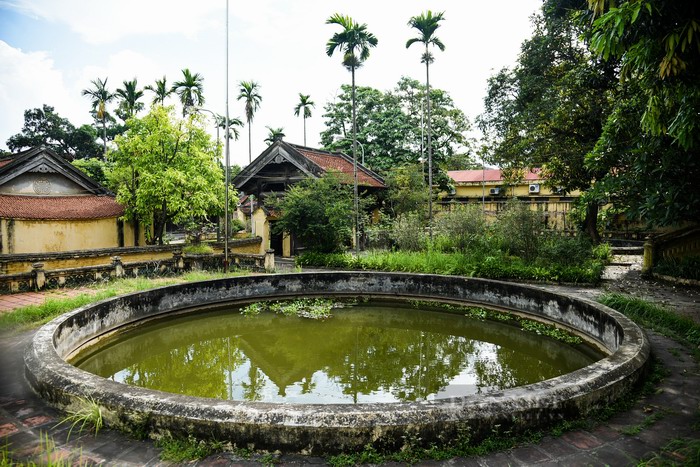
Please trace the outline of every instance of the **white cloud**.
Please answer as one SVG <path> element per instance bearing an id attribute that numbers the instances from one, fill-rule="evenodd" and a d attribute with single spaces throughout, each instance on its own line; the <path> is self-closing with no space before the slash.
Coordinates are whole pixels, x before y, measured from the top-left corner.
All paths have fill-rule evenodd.
<path id="1" fill-rule="evenodd" d="M 138 35 L 184 34 L 191 37 L 210 27 L 212 13 L 218 12 L 223 17 L 224 3 L 216 0 L 200 0 L 193 2 L 186 0 L 126 0 L 112 1 L 96 0 L 92 1 L 76 0 L 17 0 L 5 5 L 24 14 L 67 25 L 87 42 L 93 44 L 110 43 L 129 36 Z"/>
<path id="2" fill-rule="evenodd" d="M 24 122 L 23 111 L 32 108 L 38 108 L 45 104 L 53 106 L 60 115 L 72 121 L 84 121 L 86 109 L 81 107 L 65 84 L 63 73 L 55 68 L 53 60 L 44 52 L 36 52 L 26 53 L 19 49 L 12 47 L 0 39 L 0 108 L 5 110 L 0 113 L 0 147 L 5 148 L 5 142 L 11 136 L 20 132 Z"/>

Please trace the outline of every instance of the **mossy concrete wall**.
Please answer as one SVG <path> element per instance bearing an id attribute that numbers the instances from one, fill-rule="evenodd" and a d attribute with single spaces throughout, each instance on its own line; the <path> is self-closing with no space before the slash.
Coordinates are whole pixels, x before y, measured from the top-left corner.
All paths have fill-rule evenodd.
<path id="1" fill-rule="evenodd" d="M 353 272 L 326 272 L 241 277 L 172 286 L 111 299 L 74 311 L 56 319 L 39 330 L 25 356 L 26 375 L 32 387 L 49 402 L 62 408 L 81 404 L 81 397 L 89 396 L 102 406 L 107 424 L 129 430 L 197 436 L 231 441 L 240 447 L 312 453 L 327 453 L 357 450 L 370 443 L 378 447 L 399 448 L 407 438 L 427 443 L 453 438 L 468 431 L 474 441 L 491 435 L 496 427 L 514 432 L 544 426 L 568 417 L 580 416 L 610 403 L 628 391 L 642 375 L 649 355 L 649 344 L 642 330 L 622 315 L 599 304 L 522 285 L 459 277 L 389 273 Z M 480 304 L 501 309 L 507 309 L 568 328 L 609 351 L 608 357 L 575 372 L 535 384 L 486 394 L 429 401 L 348 405 L 301 405 L 228 401 L 184 396 L 123 385 L 88 373 L 69 365 L 65 360 L 95 339 L 156 317 L 229 302 L 288 297 L 332 295 L 392 297 Z"/>

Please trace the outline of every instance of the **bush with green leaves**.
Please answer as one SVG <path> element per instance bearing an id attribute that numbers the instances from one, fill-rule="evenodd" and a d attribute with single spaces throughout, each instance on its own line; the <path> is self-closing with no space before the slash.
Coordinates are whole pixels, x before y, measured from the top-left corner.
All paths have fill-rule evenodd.
<path id="1" fill-rule="evenodd" d="M 677 258 L 662 258 L 653 269 L 653 271 L 659 274 L 675 277 L 694 280 L 700 280 L 700 256 L 687 256 L 689 257 Z"/>
<path id="2" fill-rule="evenodd" d="M 436 216 L 436 224 L 435 229 L 443 243 L 440 248 L 442 250 L 465 251 L 476 248 L 480 248 L 484 246 L 487 228 L 486 219 L 481 206 L 474 204 L 466 205 L 454 205 L 451 209 Z"/>
<path id="3" fill-rule="evenodd" d="M 517 200 L 511 200 L 506 203 L 505 209 L 499 214 L 495 227 L 502 248 L 505 252 L 522 258 L 527 261 L 532 261 L 538 256 L 541 240 L 541 232 L 544 226 L 542 217 L 540 212 L 530 210 L 527 204 L 518 202 Z"/>
<path id="4" fill-rule="evenodd" d="M 398 249 L 404 251 L 420 251 L 426 249 L 428 238 L 425 232 L 425 227 L 422 214 L 416 212 L 412 212 L 403 214 L 397 217 L 393 223 L 390 235 L 392 240 Z"/>
<path id="5" fill-rule="evenodd" d="M 342 174 L 328 173 L 319 178 L 308 178 L 288 188 L 281 198 L 266 200 L 275 211 L 279 212 L 279 217 L 273 228 L 273 233 L 292 232 L 301 243 L 308 249 L 323 252 L 337 252 L 350 245 L 353 233 L 354 219 L 354 211 L 352 185 L 342 182 Z"/>

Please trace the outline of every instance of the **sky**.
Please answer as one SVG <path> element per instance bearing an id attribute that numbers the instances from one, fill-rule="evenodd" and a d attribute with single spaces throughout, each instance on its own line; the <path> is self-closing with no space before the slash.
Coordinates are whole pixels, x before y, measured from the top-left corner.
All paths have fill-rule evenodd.
<path id="1" fill-rule="evenodd" d="M 445 13 L 436 34 L 446 46 L 445 52 L 434 50 L 435 60 L 430 69 L 431 86 L 446 90 L 472 123 L 482 111 L 488 78 L 499 70 L 516 62 L 522 41 L 532 35 L 530 16 L 540 8 L 542 0 L 430 0 L 379 1 L 375 0 L 257 0 L 250 2 L 229 1 L 228 86 L 229 116 L 244 119 L 244 101 L 238 101 L 239 81 L 259 82 L 262 101 L 252 123 L 252 159 L 266 149 L 267 126 L 284 129 L 285 141 L 303 145 L 303 119 L 293 114 L 301 93 L 310 95 L 316 105 L 307 124 L 307 146 L 318 147 L 324 126 L 324 106 L 336 98 L 343 84 L 350 84 L 351 74 L 342 66 L 340 53 L 328 58 L 324 45 L 341 27 L 324 23 L 333 13 L 348 15 L 378 38 L 378 46 L 372 49 L 369 58 L 356 73 L 356 84 L 386 91 L 393 89 L 403 75 L 425 82 L 425 65 L 419 62 L 423 49 L 419 43 L 407 49 L 404 43 L 419 34 L 407 24 L 410 18 L 428 10 Z M 138 79 L 139 88 L 165 76 L 170 84 L 181 79 L 184 67 L 204 77 L 205 108 L 223 115 L 226 108 L 226 0 L 0 0 L 0 149 L 7 150 L 6 139 L 22 130 L 24 110 L 49 105 L 76 126 L 91 122 L 89 99 L 81 95 L 81 90 L 91 87 L 91 80 L 108 78 L 108 88 L 113 91 L 125 80 Z M 245 166 L 248 162 L 248 128 L 243 129 L 239 140 L 230 144 L 231 163 Z M 153 94 L 147 91 L 144 102 L 149 104 Z"/>

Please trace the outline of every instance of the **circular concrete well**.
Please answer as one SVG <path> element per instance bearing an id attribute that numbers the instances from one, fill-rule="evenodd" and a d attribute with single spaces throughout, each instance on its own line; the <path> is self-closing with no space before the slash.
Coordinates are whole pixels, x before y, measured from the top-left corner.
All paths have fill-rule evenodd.
<path id="1" fill-rule="evenodd" d="M 105 424 L 129 431 L 229 440 L 239 447 L 317 454 L 354 451 L 370 443 L 379 448 L 399 448 L 407 438 L 427 443 L 449 440 L 467 432 L 473 441 L 485 438 L 497 429 L 512 432 L 542 427 L 566 418 L 581 416 L 606 405 L 627 392 L 643 374 L 649 354 L 649 344 L 643 331 L 620 313 L 597 303 L 518 284 L 451 276 L 358 272 L 324 272 L 240 277 L 176 285 L 118 297 L 87 306 L 58 317 L 37 332 L 25 356 L 25 373 L 33 389 L 51 405 L 70 410 L 85 403 L 87 397 L 101 406 Z M 353 296 L 429 300 L 462 304 L 475 304 L 511 312 L 560 326 L 578 335 L 607 353 L 605 358 L 572 373 L 530 385 L 484 394 L 416 402 L 349 404 L 302 404 L 245 402 L 192 397 L 124 385 L 80 370 L 66 361 L 97 340 L 139 326 L 146 321 L 228 304 L 302 296 Z"/>

